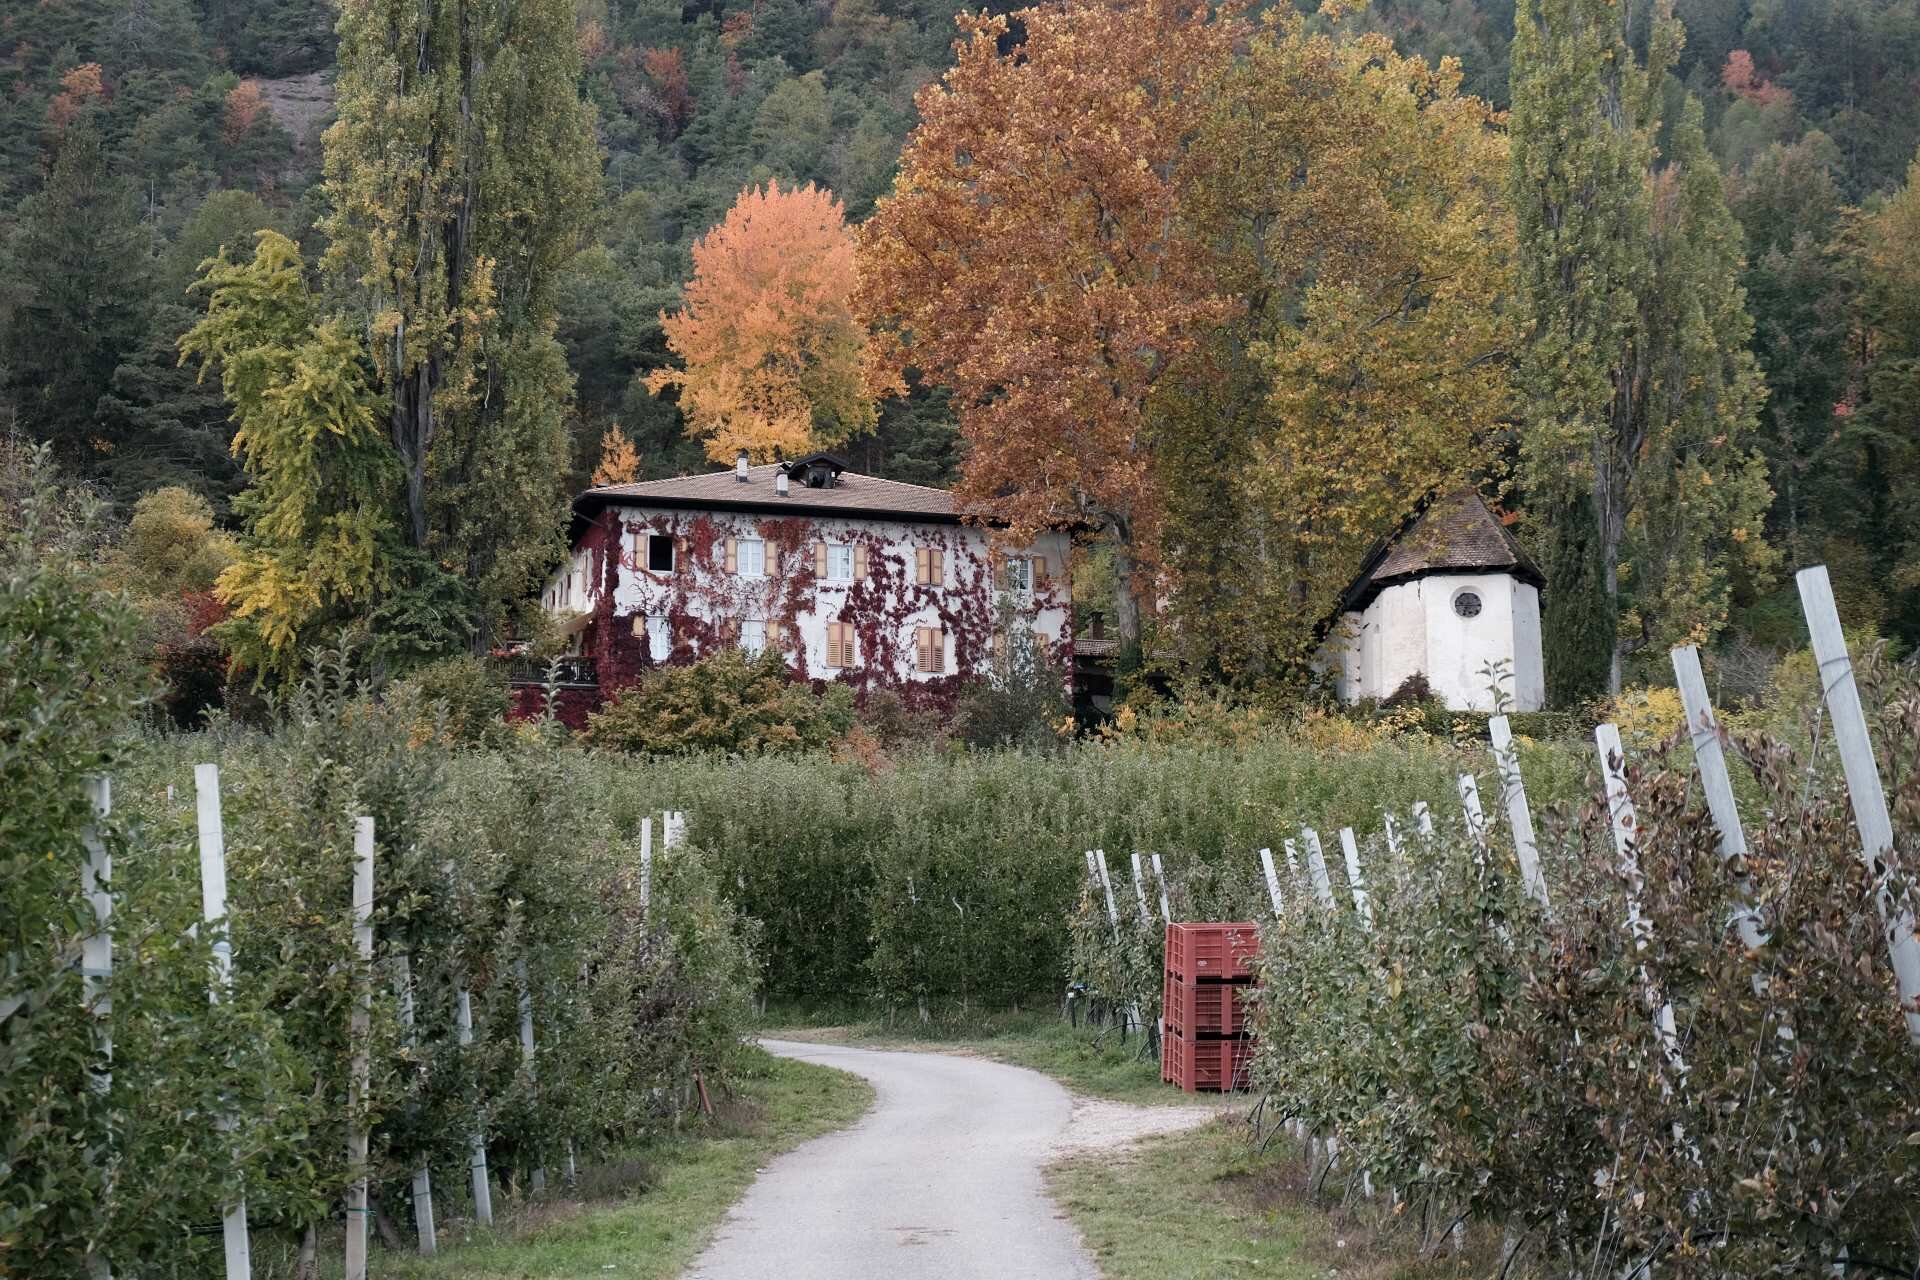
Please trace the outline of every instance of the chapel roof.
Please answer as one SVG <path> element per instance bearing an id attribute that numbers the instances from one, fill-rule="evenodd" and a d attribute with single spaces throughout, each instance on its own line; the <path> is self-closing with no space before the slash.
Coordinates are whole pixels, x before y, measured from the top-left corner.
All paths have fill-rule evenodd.
<path id="1" fill-rule="evenodd" d="M 1431 496 L 1415 510 L 1397 531 L 1376 543 L 1341 600 L 1341 612 L 1362 611 L 1383 588 L 1432 574 L 1503 571 L 1542 589 L 1546 585 L 1543 573 L 1474 489 L 1462 489 L 1448 494 Z"/>

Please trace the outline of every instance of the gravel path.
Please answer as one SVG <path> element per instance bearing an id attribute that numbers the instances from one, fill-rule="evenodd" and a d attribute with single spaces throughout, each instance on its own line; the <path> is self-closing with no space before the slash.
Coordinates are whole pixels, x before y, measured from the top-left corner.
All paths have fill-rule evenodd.
<path id="1" fill-rule="evenodd" d="M 1065 1089 L 1039 1073 L 978 1058 L 763 1040 L 770 1052 L 859 1074 L 875 1085 L 877 1104 L 856 1126 L 807 1143 L 769 1164 L 724 1222 L 716 1239 L 687 1273 L 691 1280 L 969 1280 L 981 1277 L 1098 1280 L 1099 1274 L 1074 1231 L 1044 1193 L 1041 1165 L 1060 1155 L 1202 1121 L 1214 1113 L 1207 1107 L 1140 1107 L 1075 1100 Z"/>

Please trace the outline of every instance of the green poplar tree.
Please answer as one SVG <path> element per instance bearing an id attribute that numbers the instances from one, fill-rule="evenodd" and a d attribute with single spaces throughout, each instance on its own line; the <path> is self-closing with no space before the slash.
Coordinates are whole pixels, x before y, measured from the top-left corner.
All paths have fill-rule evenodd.
<path id="1" fill-rule="evenodd" d="M 1657 144 L 1662 84 L 1683 40 L 1668 0 L 1646 6 L 1598 0 L 1524 0 L 1517 11 L 1513 59 L 1511 182 L 1518 225 L 1520 293 L 1530 332 L 1518 379 L 1526 407 L 1520 473 L 1555 576 L 1548 583 L 1543 626 L 1550 697 L 1562 705 L 1620 687 L 1625 660 L 1639 649 L 1710 637 L 1725 621 L 1732 571 L 1742 559 L 1759 573 L 1768 566 L 1760 524 L 1769 494 L 1751 443 L 1764 390 L 1747 345 L 1752 331 L 1739 282 L 1740 242 L 1692 103 L 1672 128 L 1671 155 L 1663 165 Z"/>
<path id="2" fill-rule="evenodd" d="M 598 166 L 589 109 L 579 96 L 580 61 L 570 0 L 347 0 L 339 21 L 338 119 L 325 136 L 327 270 L 362 304 L 369 351 L 388 404 L 388 431 L 403 474 L 403 528 L 413 548 L 420 597 L 440 602 L 463 593 L 477 648 L 510 606 L 529 592 L 557 552 L 566 506 L 562 483 L 568 460 L 564 416 L 573 388 L 555 329 L 559 272 L 582 242 L 597 194 Z"/>

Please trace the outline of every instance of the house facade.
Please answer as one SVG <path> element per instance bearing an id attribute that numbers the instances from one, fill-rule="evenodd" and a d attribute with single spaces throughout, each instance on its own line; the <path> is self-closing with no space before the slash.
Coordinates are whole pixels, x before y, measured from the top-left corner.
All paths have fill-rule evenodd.
<path id="1" fill-rule="evenodd" d="M 1498 699 L 1508 711 L 1537 711 L 1546 704 L 1539 603 L 1545 577 L 1477 493 L 1469 490 L 1435 498 L 1374 549 L 1343 599 L 1323 660 L 1334 672 L 1340 697 L 1347 702 L 1389 698 L 1412 676 L 1424 676 L 1432 692 L 1454 710 L 1492 711 Z"/>
<path id="2" fill-rule="evenodd" d="M 573 652 L 588 662 L 601 692 L 610 692 L 655 666 L 693 661 L 726 648 L 777 652 L 801 678 L 904 689 L 938 697 L 989 671 L 1013 628 L 1064 665 L 1071 661 L 1067 534 L 1053 532 L 1018 550 L 994 549 L 990 530 L 964 522 L 948 491 L 857 474 L 828 454 L 798 460 L 686 477 L 595 488 L 575 500 L 571 555 L 551 577 L 542 595 L 543 609 L 563 619 Z"/>

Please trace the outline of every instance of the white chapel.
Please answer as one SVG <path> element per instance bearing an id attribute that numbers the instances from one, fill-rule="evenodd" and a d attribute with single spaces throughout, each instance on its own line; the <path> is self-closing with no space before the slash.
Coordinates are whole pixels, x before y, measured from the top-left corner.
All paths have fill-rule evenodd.
<path id="1" fill-rule="evenodd" d="M 1344 702 L 1388 698 L 1411 676 L 1424 676 L 1433 694 L 1454 710 L 1494 711 L 1496 699 L 1488 668 L 1496 668 L 1507 711 L 1537 711 L 1545 705 L 1540 599 L 1545 577 L 1475 490 L 1464 490 L 1425 502 L 1398 531 L 1375 546 L 1342 599 L 1326 652 Z"/>

